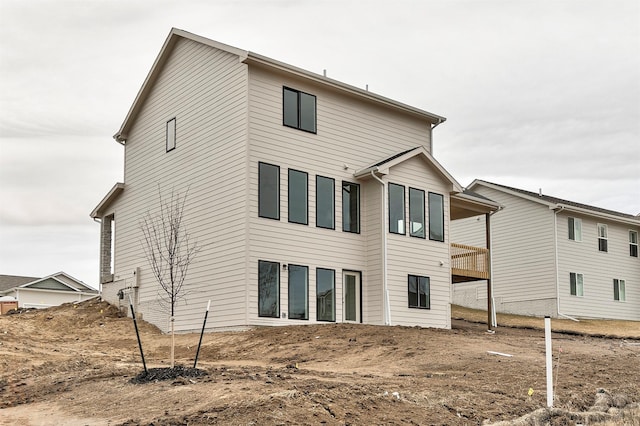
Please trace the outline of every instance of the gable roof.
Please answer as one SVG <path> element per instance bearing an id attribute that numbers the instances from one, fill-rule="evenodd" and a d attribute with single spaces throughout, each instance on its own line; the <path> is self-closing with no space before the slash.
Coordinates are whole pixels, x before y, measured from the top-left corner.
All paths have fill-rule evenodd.
<path id="1" fill-rule="evenodd" d="M 105 209 L 114 202 L 125 189 L 125 184 L 118 182 L 111 189 L 100 202 L 93 210 L 90 214 L 90 217 L 95 219 L 101 216 L 104 209 Z"/>
<path id="2" fill-rule="evenodd" d="M 469 185 L 468 189 L 473 189 L 479 186 L 484 186 L 541 204 L 548 206 L 551 209 L 561 209 L 583 214 L 631 224 L 640 225 L 640 217 L 629 214 L 593 206 L 539 193 L 476 179 Z"/>
<path id="3" fill-rule="evenodd" d="M 0 291 L 5 293 L 15 288 L 26 289 L 32 288 L 35 289 L 46 289 L 50 290 L 54 289 L 46 282 L 55 282 L 60 288 L 56 290 L 86 293 L 92 293 L 99 294 L 97 290 L 87 285 L 81 281 L 63 272 L 58 272 L 42 278 L 5 275 L 0 275 Z"/>
<path id="4" fill-rule="evenodd" d="M 181 38 L 190 40 L 236 55 L 242 63 L 266 67 L 290 74 L 330 87 L 339 91 L 371 101 L 375 103 L 394 108 L 420 117 L 435 125 L 444 122 L 447 118 L 393 100 L 315 73 L 248 51 L 244 50 L 178 29 L 172 28 L 127 114 L 125 119 L 117 133 L 113 137 L 118 143 L 125 143 L 130 129 L 145 100 L 152 88 L 177 42 Z"/>
<path id="5" fill-rule="evenodd" d="M 417 156 L 421 157 L 429 164 L 447 181 L 452 185 L 452 192 L 459 193 L 463 192 L 463 188 L 435 158 L 428 152 L 424 146 L 421 146 L 400 152 L 379 161 L 369 166 L 359 170 L 354 173 L 354 177 L 359 178 L 365 177 L 373 172 L 380 175 L 384 175 L 388 174 L 390 168 L 410 159 Z"/>
<path id="6" fill-rule="evenodd" d="M 31 277 L 10 275 L 0 275 L 0 292 L 16 287 L 20 286 L 39 279 L 39 278 L 35 277 Z"/>

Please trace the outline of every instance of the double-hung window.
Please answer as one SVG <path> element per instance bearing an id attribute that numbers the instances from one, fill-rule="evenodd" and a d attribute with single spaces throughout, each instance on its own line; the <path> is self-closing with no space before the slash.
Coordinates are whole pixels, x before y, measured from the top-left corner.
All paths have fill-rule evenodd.
<path id="1" fill-rule="evenodd" d="M 360 188 L 359 184 L 342 181 L 342 227 L 344 232 L 360 233 Z"/>
<path id="2" fill-rule="evenodd" d="M 405 234 L 405 187 L 397 184 L 389 183 L 388 186 L 389 208 L 389 233 Z"/>
<path id="3" fill-rule="evenodd" d="M 316 226 L 322 228 L 335 229 L 335 181 L 331 178 L 320 176 L 316 176 Z"/>
<path id="4" fill-rule="evenodd" d="M 638 232 L 630 229 L 629 234 L 629 252 L 631 257 L 638 257 Z"/>
<path id="5" fill-rule="evenodd" d="M 425 238 L 425 191 L 413 188 L 409 188 L 409 217 L 410 235 L 413 237 Z"/>
<path id="6" fill-rule="evenodd" d="M 616 301 L 626 301 L 625 280 L 621 279 L 620 279 L 613 279 L 613 283 L 614 299 Z"/>
<path id="7" fill-rule="evenodd" d="M 578 241 L 578 242 L 582 241 L 581 220 L 582 219 L 570 217 L 568 219 L 568 236 L 569 240 Z"/>
<path id="8" fill-rule="evenodd" d="M 262 261 L 261 259 L 258 263 L 259 267 L 258 274 L 258 315 L 261 317 L 269 317 L 278 318 L 280 314 L 279 297 L 279 291 L 280 281 L 279 270 L 280 264 L 276 262 Z"/>
<path id="9" fill-rule="evenodd" d="M 429 210 L 429 239 L 431 240 L 444 242 L 444 199 L 443 195 L 429 192 L 428 196 Z"/>
<path id="10" fill-rule="evenodd" d="M 316 271 L 316 299 L 317 321 L 326 321 L 335 322 L 335 271 L 331 269 L 317 268 Z"/>
<path id="11" fill-rule="evenodd" d="M 259 191 L 258 195 L 259 211 L 259 216 L 267 218 L 279 220 L 280 218 L 279 195 L 279 179 L 280 170 L 279 166 L 259 162 Z"/>
<path id="12" fill-rule="evenodd" d="M 583 274 L 571 272 L 570 275 L 570 295 L 582 297 L 584 294 L 584 289 Z"/>
<path id="13" fill-rule="evenodd" d="M 409 308 L 415 308 L 430 309 L 430 281 L 429 277 L 412 275 L 408 275 L 408 304 Z"/>
<path id="14" fill-rule="evenodd" d="M 598 247 L 599 251 L 603 252 L 607 252 L 608 250 L 608 238 L 607 236 L 608 232 L 607 225 L 605 224 L 597 224 L 598 236 Z"/>
<path id="15" fill-rule="evenodd" d="M 176 148 L 176 119 L 175 117 L 166 122 L 166 153 Z"/>
<path id="16" fill-rule="evenodd" d="M 295 319 L 308 320 L 308 266 L 290 265 L 288 267 L 288 297 L 289 319 Z"/>
<path id="17" fill-rule="evenodd" d="M 288 169 L 288 222 L 297 223 L 307 225 L 308 223 L 308 177 L 307 173 L 291 169 Z"/>
<path id="18" fill-rule="evenodd" d="M 316 133 L 316 97 L 312 95 L 289 88 L 283 87 L 283 125 L 312 133 Z"/>

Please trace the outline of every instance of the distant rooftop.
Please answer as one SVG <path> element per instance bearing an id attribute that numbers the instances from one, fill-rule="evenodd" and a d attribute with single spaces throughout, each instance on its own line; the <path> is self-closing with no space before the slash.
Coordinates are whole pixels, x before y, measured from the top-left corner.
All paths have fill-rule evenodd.
<path id="1" fill-rule="evenodd" d="M 538 198 L 549 203 L 557 204 L 561 204 L 578 208 L 595 212 L 619 217 L 627 219 L 633 219 L 638 220 L 640 217 L 629 214 L 593 206 L 572 201 L 539 193 L 534 192 L 512 187 L 478 179 L 475 181 L 499 187 L 531 197 Z"/>
<path id="2" fill-rule="evenodd" d="M 40 279 L 39 277 L 31 277 L 8 275 L 0 275 L 0 292 L 6 290 L 26 284 Z"/>

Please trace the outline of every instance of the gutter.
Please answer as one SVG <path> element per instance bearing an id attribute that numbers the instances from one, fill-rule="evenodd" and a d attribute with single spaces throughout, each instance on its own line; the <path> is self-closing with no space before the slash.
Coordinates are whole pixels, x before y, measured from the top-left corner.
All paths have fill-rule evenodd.
<path id="1" fill-rule="evenodd" d="M 124 146 L 126 142 L 126 138 L 124 138 L 120 132 L 113 135 L 113 139 L 117 142 L 123 146 Z"/>
<path id="2" fill-rule="evenodd" d="M 558 204 L 554 209 L 554 242 L 555 256 L 556 278 L 556 289 L 557 311 L 557 315 L 574 321 L 579 322 L 579 320 L 575 318 L 565 314 L 561 313 L 560 306 L 560 297 L 559 274 L 559 266 L 558 243 L 557 214 L 566 209 L 563 205 Z"/>
<path id="3" fill-rule="evenodd" d="M 446 118 L 442 117 L 438 117 L 437 121 L 430 129 L 429 149 L 429 153 L 433 154 L 433 129 L 434 129 L 439 125 L 446 121 Z"/>
<path id="4" fill-rule="evenodd" d="M 381 183 L 382 195 L 382 201 L 381 205 L 382 213 L 381 217 L 383 222 L 381 227 L 382 235 L 383 274 L 383 299 L 384 321 L 385 325 L 391 325 L 390 308 L 388 286 L 388 275 L 387 248 L 388 242 L 387 243 L 386 221 L 385 219 L 386 215 L 386 183 L 374 173 L 378 170 L 378 166 L 370 169 L 370 175 L 376 180 Z"/>

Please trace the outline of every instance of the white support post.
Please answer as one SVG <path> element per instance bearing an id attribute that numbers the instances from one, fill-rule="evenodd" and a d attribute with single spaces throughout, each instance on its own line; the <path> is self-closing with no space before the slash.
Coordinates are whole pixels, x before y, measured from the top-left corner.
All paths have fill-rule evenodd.
<path id="1" fill-rule="evenodd" d="M 551 319 L 549 316 L 545 316 L 545 339 L 546 361 L 546 376 L 547 398 L 547 407 L 553 407 L 553 381 L 552 358 L 552 352 L 551 329 Z"/>

